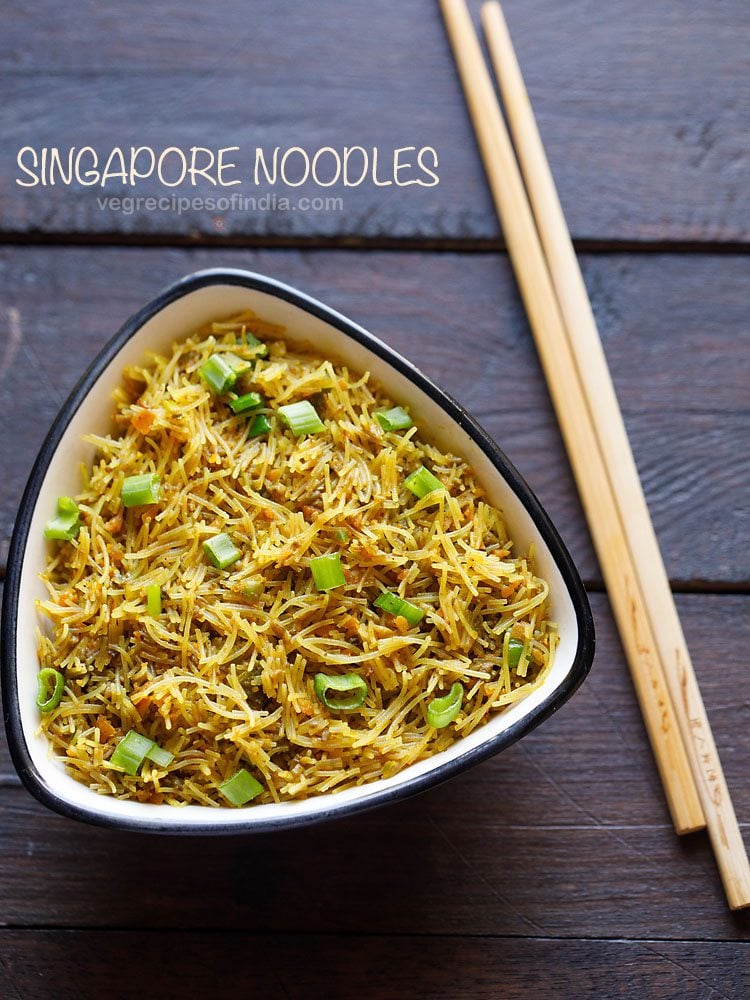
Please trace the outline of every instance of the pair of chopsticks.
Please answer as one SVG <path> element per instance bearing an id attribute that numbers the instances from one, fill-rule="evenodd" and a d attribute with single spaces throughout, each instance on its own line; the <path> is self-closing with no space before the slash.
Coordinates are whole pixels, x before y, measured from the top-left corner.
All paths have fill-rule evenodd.
<path id="1" fill-rule="evenodd" d="M 750 906 L 750 867 L 665 570 L 584 283 L 500 4 L 492 0 L 482 7 L 482 25 L 517 152 L 519 166 L 465 0 L 439 0 L 495 204 L 602 570 L 674 825 L 679 835 L 707 827 L 730 908 Z"/>

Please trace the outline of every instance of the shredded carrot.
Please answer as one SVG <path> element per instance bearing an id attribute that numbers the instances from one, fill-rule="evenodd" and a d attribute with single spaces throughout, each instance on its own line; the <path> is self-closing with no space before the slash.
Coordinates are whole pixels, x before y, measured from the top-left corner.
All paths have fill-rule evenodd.
<path id="1" fill-rule="evenodd" d="M 143 408 L 135 411 L 131 417 L 131 423 L 135 430 L 144 435 L 148 434 L 155 420 L 156 415 L 149 409 Z"/>
<path id="2" fill-rule="evenodd" d="M 122 530 L 123 524 L 123 514 L 121 510 L 113 517 L 105 522 L 104 526 L 106 530 L 112 534 L 117 534 Z"/>
<path id="3" fill-rule="evenodd" d="M 353 615 L 349 614 L 342 619 L 342 625 L 347 634 L 358 634 L 359 628 L 359 624 L 357 620 Z"/>
<path id="4" fill-rule="evenodd" d="M 152 698 L 148 696 L 141 696 L 140 698 L 134 699 L 134 704 L 137 711 L 141 718 L 145 718 L 147 714 L 154 702 Z"/>
<path id="5" fill-rule="evenodd" d="M 99 730 L 100 738 L 104 743 L 108 741 L 115 735 L 116 730 L 105 717 L 100 715 L 96 721 L 96 728 Z"/>

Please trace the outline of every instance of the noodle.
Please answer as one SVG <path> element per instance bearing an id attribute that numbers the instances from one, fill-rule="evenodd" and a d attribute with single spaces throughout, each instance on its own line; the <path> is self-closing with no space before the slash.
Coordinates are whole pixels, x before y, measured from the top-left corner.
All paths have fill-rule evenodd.
<path id="1" fill-rule="evenodd" d="M 199 331 L 162 356 L 151 354 L 142 366 L 127 369 L 115 396 L 114 432 L 87 437 L 98 452 L 78 497 L 81 525 L 77 539 L 54 544 L 44 577 L 50 597 L 39 604 L 51 627 L 39 636 L 40 663 L 65 675 L 63 700 L 41 720 L 54 752 L 73 776 L 99 793 L 151 803 L 225 805 L 218 786 L 241 769 L 249 770 L 264 787 L 254 803 L 299 799 L 391 776 L 415 761 L 438 753 L 538 686 L 550 668 L 558 636 L 547 616 L 547 584 L 534 575 L 529 558 L 514 553 L 501 512 L 490 506 L 466 462 L 429 444 L 429 428 L 383 431 L 374 412 L 396 405 L 368 377 L 284 341 L 283 330 L 248 313 Z M 271 431 L 248 438 L 248 416 L 231 412 L 226 396 L 213 395 L 198 371 L 208 358 L 223 351 L 255 361 L 236 392 L 261 392 Z M 127 774 L 108 763 L 116 745 L 133 728 L 175 756 L 165 767 L 146 760 L 138 774 Z M 366 700 L 353 711 L 331 710 L 316 693 L 315 674 L 356 674 L 366 682 Z M 124 478 L 145 473 L 160 475 L 161 502 L 124 509 L 120 497 Z M 298 437 L 278 419 L 278 406 L 309 399 L 326 429 Z M 319 592 L 309 567 L 311 558 L 339 552 L 345 583 Z M 459 683 L 464 695 L 457 717 L 441 729 L 427 723 L 429 705 Z M 220 532 L 229 535 L 242 557 L 225 570 L 213 568 L 202 544 Z M 385 589 L 427 613 L 416 626 L 374 604 Z M 445 486 L 419 499 L 403 487 L 405 477 L 424 464 Z M 146 614 L 146 588 L 157 586 L 164 600 L 160 615 Z M 266 358 L 244 342 L 249 331 L 269 347 Z M 511 644 L 524 649 L 511 666 Z"/>

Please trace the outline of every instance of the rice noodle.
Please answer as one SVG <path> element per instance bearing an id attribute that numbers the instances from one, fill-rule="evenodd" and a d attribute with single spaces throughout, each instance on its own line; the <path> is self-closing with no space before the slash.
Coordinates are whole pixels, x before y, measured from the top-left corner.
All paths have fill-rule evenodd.
<path id="1" fill-rule="evenodd" d="M 51 624 L 39 634 L 40 663 L 62 671 L 66 689 L 60 705 L 42 719 L 42 728 L 71 774 L 100 793 L 155 803 L 225 805 L 217 786 L 243 766 L 265 786 L 255 803 L 297 799 L 370 782 L 444 749 L 540 684 L 551 665 L 558 636 L 547 615 L 547 584 L 534 575 L 528 556 L 515 554 L 501 512 L 490 505 L 466 462 L 429 444 L 429 427 L 385 433 L 373 413 L 395 405 L 365 373 L 350 373 L 344 365 L 286 343 L 282 330 L 248 312 L 202 330 L 174 346 L 169 356 L 150 355 L 142 366 L 127 369 L 116 395 L 112 434 L 88 436 L 98 453 L 78 496 L 82 526 L 76 541 L 56 543 L 44 575 L 50 597 L 38 605 Z M 247 420 L 210 392 L 197 371 L 212 353 L 224 350 L 249 358 L 245 330 L 266 341 L 269 352 L 242 381 L 242 391 L 261 391 L 273 430 L 265 437 L 247 438 Z M 139 775 L 129 776 L 108 764 L 117 742 L 133 727 L 174 753 L 166 769 L 146 761 Z M 358 673 L 368 684 L 368 698 L 356 712 L 332 712 L 315 697 L 313 677 L 318 673 Z M 297 438 L 273 415 L 277 406 L 309 398 L 326 425 L 323 432 Z M 161 475 L 160 504 L 124 510 L 119 497 L 124 477 L 149 472 Z M 426 706 L 458 681 L 465 687 L 462 708 L 454 723 L 437 730 L 427 724 Z M 311 557 L 340 551 L 347 583 L 324 594 L 316 590 L 309 567 Z M 219 531 L 228 533 L 242 552 L 241 560 L 222 572 L 207 563 L 201 544 Z M 373 606 L 384 588 L 427 611 L 415 628 Z M 407 475 L 424 463 L 446 488 L 418 500 L 402 486 Z M 156 619 L 146 614 L 146 587 L 155 584 L 163 591 L 163 612 Z M 509 637 L 525 643 L 519 667 L 508 666 Z M 248 582 L 263 587 L 257 597 L 244 596 Z"/>

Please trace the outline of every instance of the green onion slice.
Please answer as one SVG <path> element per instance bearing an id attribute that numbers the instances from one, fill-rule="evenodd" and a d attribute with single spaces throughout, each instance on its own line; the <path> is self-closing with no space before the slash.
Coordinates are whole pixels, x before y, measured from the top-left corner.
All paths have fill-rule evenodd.
<path id="1" fill-rule="evenodd" d="M 244 596 L 249 598 L 256 597 L 263 593 L 264 589 L 264 580 L 260 577 L 255 577 L 246 581 L 245 585 L 243 586 L 242 593 Z"/>
<path id="2" fill-rule="evenodd" d="M 123 505 L 127 508 L 156 503 L 160 500 L 161 495 L 160 478 L 156 472 L 126 477 L 122 485 L 121 498 Z"/>
<path id="3" fill-rule="evenodd" d="M 48 520 L 45 527 L 44 536 L 50 540 L 64 540 L 71 541 L 76 538 L 80 530 L 80 511 L 76 503 L 70 497 L 62 496 L 57 498 L 57 510 L 55 516 Z"/>
<path id="4" fill-rule="evenodd" d="M 161 589 L 158 584 L 147 585 L 146 592 L 148 616 L 157 617 L 162 613 L 162 602 Z"/>
<path id="5" fill-rule="evenodd" d="M 152 740 L 134 730 L 130 730 L 119 742 L 110 759 L 110 764 L 120 768 L 130 775 L 136 775 L 151 749 L 155 745 Z"/>
<path id="6" fill-rule="evenodd" d="M 426 612 L 422 609 L 408 601 L 403 599 L 388 591 L 384 591 L 375 601 L 375 605 L 388 613 L 405 618 L 409 625 L 414 626 L 418 624 L 424 616 Z"/>
<path id="7" fill-rule="evenodd" d="M 434 728 L 442 728 L 450 724 L 458 715 L 461 708 L 464 691 L 462 685 L 456 681 L 452 686 L 449 693 L 443 697 L 434 698 L 427 707 L 427 723 Z"/>
<path id="8" fill-rule="evenodd" d="M 241 557 L 241 551 L 226 533 L 221 533 L 203 542 L 203 548 L 204 552 L 211 563 L 218 569 L 225 569 L 229 567 Z"/>
<path id="9" fill-rule="evenodd" d="M 253 352 L 256 356 L 265 357 L 268 355 L 268 346 L 256 337 L 251 332 L 246 332 L 245 337 L 246 344 L 250 347 L 257 349 Z"/>
<path id="10" fill-rule="evenodd" d="M 238 375 L 225 356 L 214 354 L 199 368 L 200 377 L 204 380 L 215 395 L 221 395 L 233 387 L 237 379 Z"/>
<path id="11" fill-rule="evenodd" d="M 388 431 L 393 431 L 407 429 L 414 425 L 409 413 L 403 408 L 398 406 L 387 410 L 376 411 L 374 415 L 383 430 Z"/>
<path id="12" fill-rule="evenodd" d="M 36 703 L 41 713 L 47 713 L 55 709 L 62 699 L 64 688 L 64 678 L 62 673 L 52 668 L 47 667 L 41 669 L 38 675 L 38 690 Z"/>
<path id="13" fill-rule="evenodd" d="M 508 663 L 511 668 L 515 668 L 518 666 L 524 647 L 524 643 L 516 638 L 510 638 L 508 645 Z"/>
<path id="14" fill-rule="evenodd" d="M 348 542 L 349 538 L 349 532 L 344 528 L 340 527 L 335 529 L 333 533 L 336 540 L 342 543 Z"/>
<path id="15" fill-rule="evenodd" d="M 299 402 L 279 407 L 279 414 L 283 422 L 291 429 L 295 436 L 300 436 L 325 430 L 325 425 L 312 405 L 307 399 Z"/>
<path id="16" fill-rule="evenodd" d="M 264 406 L 264 400 L 262 395 L 256 392 L 249 392 L 234 399 L 229 402 L 229 406 L 235 414 L 256 410 Z"/>
<path id="17" fill-rule="evenodd" d="M 232 805 L 239 806 L 243 805 L 258 795 L 263 791 L 263 786 L 247 771 L 242 769 L 218 786 L 219 790 Z"/>
<path id="18" fill-rule="evenodd" d="M 131 729 L 119 742 L 110 759 L 110 764 L 120 768 L 130 775 L 137 775 L 145 759 L 152 761 L 157 767 L 166 768 L 174 758 L 173 754 L 159 746 L 153 740 Z"/>
<path id="19" fill-rule="evenodd" d="M 310 564 L 311 569 L 316 588 L 323 592 L 345 585 L 346 581 L 341 565 L 339 552 L 311 558 Z"/>
<path id="20" fill-rule="evenodd" d="M 253 368 L 253 362 L 238 356 L 230 352 L 220 356 L 224 361 L 232 370 L 237 378 L 245 374 Z"/>
<path id="21" fill-rule="evenodd" d="M 163 769 L 168 767 L 174 758 L 174 754 L 167 750 L 152 741 L 152 746 L 145 755 L 145 759 L 147 759 L 154 763 L 158 767 Z"/>
<path id="22" fill-rule="evenodd" d="M 446 489 L 438 478 L 433 475 L 426 467 L 420 466 L 417 470 L 409 475 L 404 481 L 404 486 L 420 499 L 435 491 Z"/>
<path id="23" fill-rule="evenodd" d="M 257 414 L 250 424 L 248 432 L 248 438 L 259 437 L 271 431 L 271 425 L 267 417 L 263 414 Z"/>
<path id="24" fill-rule="evenodd" d="M 317 698 L 328 708 L 335 711 L 350 711 L 359 708 L 364 702 L 367 696 L 368 690 L 367 684 L 358 674 L 350 673 L 343 675 L 327 675 L 323 673 L 317 673 L 314 679 L 314 688 Z"/>

